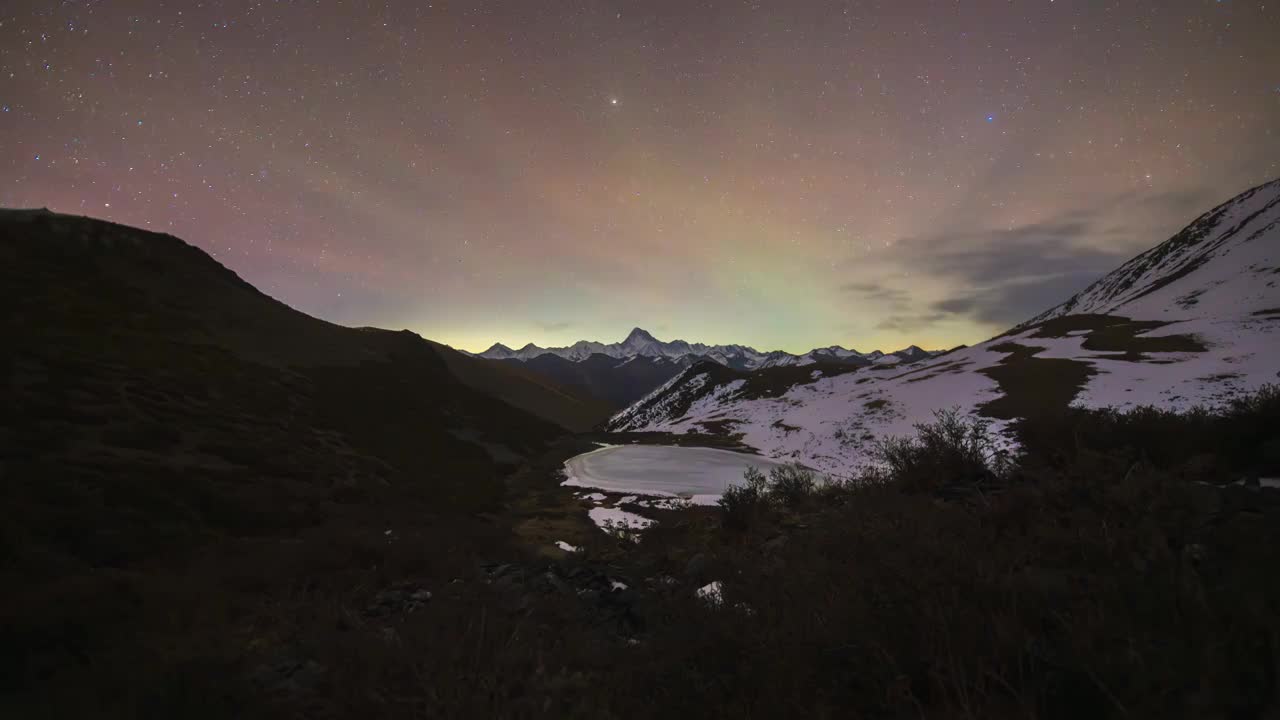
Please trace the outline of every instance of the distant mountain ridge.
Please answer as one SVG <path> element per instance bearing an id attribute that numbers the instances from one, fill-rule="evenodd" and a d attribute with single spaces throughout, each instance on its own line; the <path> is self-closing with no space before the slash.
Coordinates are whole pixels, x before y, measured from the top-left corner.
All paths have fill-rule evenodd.
<path id="1" fill-rule="evenodd" d="M 888 354 L 877 350 L 866 353 L 836 345 L 814 349 L 799 356 L 783 351 L 760 351 L 752 347 L 738 344 L 712 345 L 676 340 L 665 342 L 654 337 L 649 331 L 636 327 L 621 342 L 605 344 L 600 342 L 583 340 L 566 347 L 543 348 L 530 343 L 516 351 L 498 342 L 476 356 L 488 359 L 529 361 L 544 355 L 552 355 L 574 362 L 581 362 L 595 355 L 626 360 L 639 357 L 670 359 L 686 363 L 705 358 L 734 369 L 751 370 L 775 367 L 800 366 L 822 362 L 851 365 L 884 364 L 902 361 L 910 362 L 930 357 L 938 353 L 924 350 L 914 345 Z"/>

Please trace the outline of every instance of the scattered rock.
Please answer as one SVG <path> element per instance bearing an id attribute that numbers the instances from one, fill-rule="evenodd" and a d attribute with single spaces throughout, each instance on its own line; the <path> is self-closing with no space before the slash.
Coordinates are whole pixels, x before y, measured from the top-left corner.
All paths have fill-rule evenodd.
<path id="1" fill-rule="evenodd" d="M 432 599 L 432 593 L 419 585 L 412 583 L 404 583 L 392 588 L 378 592 L 374 597 L 372 603 L 363 610 L 363 616 L 370 618 L 388 618 L 406 614 L 414 611 L 426 605 Z"/>
<path id="2" fill-rule="evenodd" d="M 719 581 L 713 581 L 696 590 L 696 596 L 711 606 L 717 607 L 723 604 L 722 586 Z"/>
<path id="3" fill-rule="evenodd" d="M 635 632 L 642 624 L 633 609 L 639 599 L 627 578 L 614 575 L 605 568 L 575 562 L 570 564 L 553 563 L 538 569 L 526 569 L 512 565 L 498 565 L 488 566 L 489 581 L 494 587 L 508 594 L 507 608 L 513 612 L 525 609 L 533 604 L 539 596 L 554 595 L 575 597 L 588 608 L 599 612 L 622 625 L 626 632 Z"/>

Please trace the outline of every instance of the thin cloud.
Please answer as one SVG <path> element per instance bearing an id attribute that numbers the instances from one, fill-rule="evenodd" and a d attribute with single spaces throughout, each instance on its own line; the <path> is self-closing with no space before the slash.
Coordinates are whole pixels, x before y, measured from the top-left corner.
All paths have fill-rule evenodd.
<path id="1" fill-rule="evenodd" d="M 880 321 L 874 328 L 881 330 L 891 330 L 901 332 L 914 332 L 928 328 L 946 319 L 948 314 L 941 312 L 935 312 L 912 315 L 891 315 Z"/>
<path id="2" fill-rule="evenodd" d="M 911 252 L 911 262 L 926 274 L 961 290 L 952 296 L 930 303 L 929 308 L 935 315 L 966 317 L 982 323 L 1000 326 L 1015 324 L 1063 301 L 1118 265 L 1127 255 L 1097 247 L 1097 242 L 1116 233 L 1097 230 L 1099 223 L 1087 213 L 1074 213 L 1065 219 L 990 231 L 943 234 L 904 239 L 899 246 Z M 933 316 L 921 313 L 921 318 Z"/>
<path id="3" fill-rule="evenodd" d="M 570 329 L 574 327 L 574 323 L 563 321 L 559 322 L 535 321 L 535 325 L 541 330 L 548 333 L 562 332 Z"/>
<path id="4" fill-rule="evenodd" d="M 883 304 L 895 309 L 902 309 L 910 306 L 911 294 L 902 289 L 891 287 L 879 283 L 867 282 L 855 282 L 841 286 L 841 291 L 856 296 L 862 300 Z"/>

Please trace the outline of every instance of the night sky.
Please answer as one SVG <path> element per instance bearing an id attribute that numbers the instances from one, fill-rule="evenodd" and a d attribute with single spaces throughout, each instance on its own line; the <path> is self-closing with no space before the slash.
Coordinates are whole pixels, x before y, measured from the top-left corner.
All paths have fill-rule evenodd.
<path id="1" fill-rule="evenodd" d="M 465 349 L 620 339 L 637 324 L 662 337 L 800 351 L 837 342 L 858 350 L 977 342 L 1054 304 L 1134 254 L 1168 237 L 1213 204 L 1280 174 L 1280 1 L 1016 1 L 755 2 L 516 0 L 469 2 L 6 2 L 0 3 L 0 205 L 84 214 L 171 233 L 205 249 L 266 292 L 310 314 L 345 324 L 404 328 Z"/>

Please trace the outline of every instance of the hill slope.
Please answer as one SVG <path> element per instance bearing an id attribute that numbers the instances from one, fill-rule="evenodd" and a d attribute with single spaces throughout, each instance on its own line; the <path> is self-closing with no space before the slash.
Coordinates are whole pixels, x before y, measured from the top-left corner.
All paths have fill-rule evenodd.
<path id="1" fill-rule="evenodd" d="M 473 389 L 495 397 L 511 405 L 553 422 L 571 431 L 580 432 L 592 429 L 607 419 L 619 406 L 593 393 L 588 389 L 531 366 L 527 367 L 519 363 L 498 363 L 467 355 L 447 346 L 432 342 L 430 343 L 456 378 Z"/>
<path id="2" fill-rule="evenodd" d="M 0 213 L 0 297 L 3 307 L 0 350 L 0 586 L 23 589 L 0 603 L 0 708 L 16 694 L 34 693 L 24 717 L 54 698 L 84 714 L 134 714 L 98 704 L 138 702 L 115 689 L 140 686 L 132 677 L 178 677 L 219 689 L 208 702 L 221 702 L 237 681 L 221 666 L 183 670 L 184 657 L 248 659 L 283 651 L 277 632 L 254 629 L 256 623 L 282 628 L 291 607 L 347 601 L 394 573 L 455 573 L 504 542 L 509 533 L 490 518 L 504 509 L 504 477 L 522 458 L 542 452 L 564 429 L 475 388 L 502 384 L 495 394 L 513 398 L 528 389 L 530 408 L 558 394 L 554 388 L 529 384 L 520 373 L 458 357 L 410 333 L 340 327 L 299 313 L 257 291 L 200 250 L 178 239 L 90 219 L 33 211 Z"/>
<path id="3" fill-rule="evenodd" d="M 935 410 L 952 407 L 992 417 L 999 427 L 1016 418 L 1070 405 L 1130 407 L 1147 403 L 1177 408 L 1216 403 L 1278 379 L 1274 350 L 1280 343 L 1280 181 L 1248 191 L 1207 214 L 1174 237 L 1122 266 L 1075 298 L 992 340 L 908 367 L 878 366 L 837 374 L 818 369 L 769 395 L 747 392 L 749 376 L 727 376 L 696 365 L 610 420 L 609 429 L 622 431 L 709 432 L 732 435 L 767 455 L 797 461 L 840 474 L 863 462 L 872 441 L 887 434 L 909 434 L 914 423 L 929 419 Z"/>
<path id="4" fill-rule="evenodd" d="M 494 396 L 530 395 L 526 406 L 558 404 L 546 417 L 582 415 L 583 400 L 521 373 L 473 361 L 410 333 L 340 327 L 302 314 L 262 294 L 200 250 L 172 237 L 93 220 L 35 211 L 0 212 L 0 281 L 8 314 L 2 358 L 8 393 L 0 451 L 8 467 L 50 470 L 58 463 L 106 477 L 144 466 L 147 474 L 178 472 L 220 476 L 246 472 L 295 480 L 329 492 L 341 487 L 410 482 L 474 492 L 484 484 L 466 476 L 472 471 L 493 481 L 501 467 L 539 449 L 563 431 L 547 419 L 508 404 Z M 480 385 L 500 386 L 494 394 L 476 391 Z M 598 406 L 575 422 L 588 422 Z"/>
<path id="5" fill-rule="evenodd" d="M 577 362 L 547 353 L 526 361 L 512 359 L 499 362 L 505 365 L 522 367 L 601 399 L 615 412 L 627 406 L 677 374 L 690 364 L 689 356 L 678 359 L 642 356 L 625 359 L 596 354 Z"/>
<path id="6" fill-rule="evenodd" d="M 1273 309 L 1280 254 L 1277 247 L 1277 228 L 1280 223 L 1280 178 L 1247 191 L 1200 216 L 1176 236 L 1135 257 L 1073 297 L 1027 322 L 1026 326 L 1070 314 L 1110 314 L 1149 320 L 1183 320 L 1224 316 L 1228 317 Z"/>

